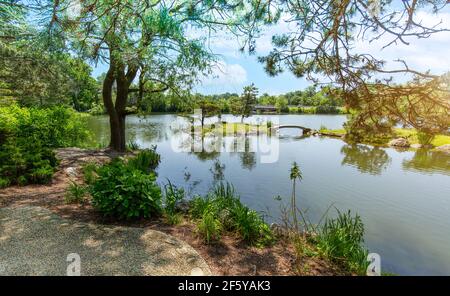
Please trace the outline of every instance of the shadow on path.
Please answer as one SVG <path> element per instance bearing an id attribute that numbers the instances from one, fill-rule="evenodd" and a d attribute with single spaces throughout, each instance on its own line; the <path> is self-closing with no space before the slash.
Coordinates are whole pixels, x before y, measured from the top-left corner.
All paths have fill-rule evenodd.
<path id="1" fill-rule="evenodd" d="M 155 230 L 139 228 L 100 225 L 76 222 L 65 220 L 41 207 L 27 206 L 26 207 L 0 208 L 0 275 L 65 275 L 69 263 L 66 261 L 68 253 L 78 253 L 81 258 L 81 275 L 190 275 L 193 269 L 201 269 L 205 275 L 210 275 L 210 270 L 206 263 L 194 249 L 186 243 L 171 236 Z"/>

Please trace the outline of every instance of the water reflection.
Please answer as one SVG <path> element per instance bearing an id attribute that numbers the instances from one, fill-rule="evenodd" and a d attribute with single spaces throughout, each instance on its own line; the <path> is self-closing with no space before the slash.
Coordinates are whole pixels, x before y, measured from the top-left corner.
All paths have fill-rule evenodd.
<path id="1" fill-rule="evenodd" d="M 435 151 L 424 149 L 420 149 L 415 152 L 413 157 L 410 159 L 404 159 L 402 163 L 402 167 L 406 170 L 423 172 L 432 173 L 442 173 L 450 175 L 450 156 L 447 154 L 439 151 Z"/>
<path id="2" fill-rule="evenodd" d="M 224 172 L 226 166 L 219 161 L 221 160 L 216 159 L 213 164 L 213 165 L 210 169 L 211 174 L 212 172 L 213 179 L 213 183 L 216 183 L 224 180 L 225 178 Z"/>
<path id="3" fill-rule="evenodd" d="M 368 173 L 373 175 L 377 175 L 381 174 L 383 170 L 387 168 L 391 161 L 389 156 L 384 149 L 377 147 L 373 147 L 365 145 L 357 144 L 345 144 L 341 149 L 341 153 L 344 154 L 344 158 L 342 160 L 342 165 L 348 165 L 356 167 L 360 172 L 364 173 Z"/>
<path id="4" fill-rule="evenodd" d="M 256 166 L 256 156 L 255 152 L 250 151 L 250 144 L 251 138 L 247 137 L 245 139 L 244 147 L 244 151 L 240 153 L 239 154 L 240 159 L 242 168 L 246 169 L 250 171 Z"/>

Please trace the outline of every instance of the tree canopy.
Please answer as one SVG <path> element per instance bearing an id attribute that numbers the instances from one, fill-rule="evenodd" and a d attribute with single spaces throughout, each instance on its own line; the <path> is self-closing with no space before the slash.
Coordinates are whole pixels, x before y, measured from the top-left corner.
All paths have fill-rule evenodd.
<path id="1" fill-rule="evenodd" d="M 259 58 L 269 75 L 276 75 L 287 69 L 299 77 L 305 77 L 317 83 L 327 83 L 336 86 L 348 106 L 359 111 L 358 116 L 353 119 L 355 126 L 367 125 L 378 126 L 387 120 L 395 120 L 422 129 L 435 132 L 449 126 L 448 115 L 450 111 L 450 83 L 449 76 L 411 68 L 404 60 L 397 60 L 397 67 L 386 67 L 386 61 L 357 47 L 357 42 L 370 42 L 378 40 L 382 37 L 388 40 L 383 47 L 388 47 L 400 43 L 408 45 L 418 38 L 427 38 L 434 34 L 450 30 L 442 25 L 437 18 L 434 25 L 425 25 L 418 11 L 440 12 L 448 2 L 444 0 L 417 0 L 393 2 L 389 0 L 374 1 L 358 0 L 335 1 L 331 0 L 315 0 L 289 1 L 276 1 L 276 7 L 285 14 L 284 20 L 295 27 L 290 32 L 272 37 L 274 48 L 268 55 Z M 398 84 L 399 76 L 410 78 L 410 82 Z M 435 120 L 429 120 L 432 113 Z"/>

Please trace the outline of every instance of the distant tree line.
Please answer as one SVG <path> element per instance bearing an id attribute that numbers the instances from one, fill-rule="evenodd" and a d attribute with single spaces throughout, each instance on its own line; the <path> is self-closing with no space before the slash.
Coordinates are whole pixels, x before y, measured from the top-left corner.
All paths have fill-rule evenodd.
<path id="1" fill-rule="evenodd" d="M 253 85 L 245 87 L 242 94 L 228 92 L 220 94 L 214 94 L 208 95 L 197 93 L 180 95 L 172 92 L 162 93 L 152 93 L 145 95 L 140 105 L 140 110 L 144 112 L 191 112 L 200 105 L 205 105 L 205 101 L 217 105 L 217 109 L 223 114 L 232 114 L 248 116 L 256 105 L 268 105 L 275 106 L 278 112 L 286 113 L 289 112 L 301 112 L 300 108 L 305 107 L 321 107 L 317 110 L 329 110 L 331 114 L 338 107 L 343 107 L 343 100 L 327 87 L 318 88 L 317 86 L 309 86 L 303 90 L 299 90 L 278 95 L 270 95 L 266 93 L 258 96 L 258 89 Z M 131 106 L 135 104 L 136 100 L 130 99 Z"/>

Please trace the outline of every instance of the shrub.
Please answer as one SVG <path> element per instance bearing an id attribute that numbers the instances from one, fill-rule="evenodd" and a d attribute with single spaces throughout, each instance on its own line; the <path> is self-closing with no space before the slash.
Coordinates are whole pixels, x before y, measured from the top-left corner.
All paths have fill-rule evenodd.
<path id="1" fill-rule="evenodd" d="M 197 226 L 198 232 L 204 239 L 206 243 L 210 243 L 212 241 L 220 240 L 222 228 L 222 226 L 219 220 L 215 217 L 213 213 L 208 211 L 205 211 L 202 217 L 198 223 Z"/>
<path id="2" fill-rule="evenodd" d="M 358 215 L 352 216 L 350 212 L 344 213 L 338 212 L 338 216 L 333 219 L 327 219 L 323 226 L 321 227 L 320 232 L 317 238 L 318 242 L 317 246 L 319 251 L 325 256 L 329 258 L 333 261 L 343 265 L 351 271 L 363 274 L 366 269 L 368 264 L 366 260 L 368 252 L 363 246 L 364 226 L 361 219 Z"/>
<path id="3" fill-rule="evenodd" d="M 101 115 L 106 114 L 106 111 L 103 103 L 94 103 L 92 107 L 89 111 L 90 114 L 93 115 Z"/>
<path id="4" fill-rule="evenodd" d="M 4 178 L 0 178 L 0 188 L 2 188 L 6 187 L 10 185 L 10 181 L 8 179 Z"/>
<path id="5" fill-rule="evenodd" d="M 137 169 L 121 160 L 114 160 L 114 161 L 98 169 L 98 178 L 90 187 L 90 191 L 93 201 L 93 206 L 105 215 L 128 219 L 142 217 L 147 218 L 153 215 L 160 213 L 162 209 L 161 194 L 161 190 L 155 181 L 156 177 L 153 173 L 147 174 Z"/>
<path id="6" fill-rule="evenodd" d="M 196 196 L 190 202 L 190 204 L 189 211 L 192 218 L 197 219 L 201 218 L 208 207 L 212 202 L 212 201 L 209 196 L 204 197 Z"/>
<path id="7" fill-rule="evenodd" d="M 128 162 L 128 166 L 135 169 L 145 173 L 154 172 L 155 168 L 156 169 L 160 162 L 160 156 L 156 151 L 156 146 L 155 146 L 150 149 L 143 150 L 138 153 L 135 157 L 129 159 Z"/>
<path id="8" fill-rule="evenodd" d="M 262 245 L 268 244 L 272 239 L 272 235 L 269 227 L 258 214 L 256 211 L 250 209 L 240 203 L 235 205 L 232 210 L 232 215 L 236 229 L 244 240 L 250 243 L 254 243 Z"/>
<path id="9" fill-rule="evenodd" d="M 72 203 L 84 203 L 85 201 L 85 197 L 87 193 L 87 188 L 74 182 L 71 182 L 66 192 L 65 197 L 65 202 L 69 204 Z"/>
<path id="10" fill-rule="evenodd" d="M 32 183 L 37 184 L 43 184 L 48 183 L 51 179 L 58 163 L 54 153 L 49 148 L 41 147 L 37 142 L 35 146 L 34 143 L 25 143 L 21 146 L 16 146 L 13 141 L 9 141 L 0 147 L 0 178 L 4 180 L 0 186 L 5 187 L 13 184 L 24 185 Z"/>
<path id="11" fill-rule="evenodd" d="M 12 184 L 25 185 L 31 183 L 35 183 L 42 184 L 50 181 L 58 163 L 52 150 L 52 148 L 83 145 L 84 141 L 89 137 L 87 126 L 84 116 L 77 113 L 72 109 L 58 106 L 49 108 L 22 108 L 15 104 L 5 107 L 0 107 L 0 178 L 4 180 L 0 185 L 5 186 Z"/>
<path id="12" fill-rule="evenodd" d="M 84 182 L 89 185 L 94 183 L 98 175 L 97 174 L 98 166 L 97 164 L 93 162 L 88 162 L 90 163 L 87 163 L 82 166 L 82 170 L 83 174 Z"/>

